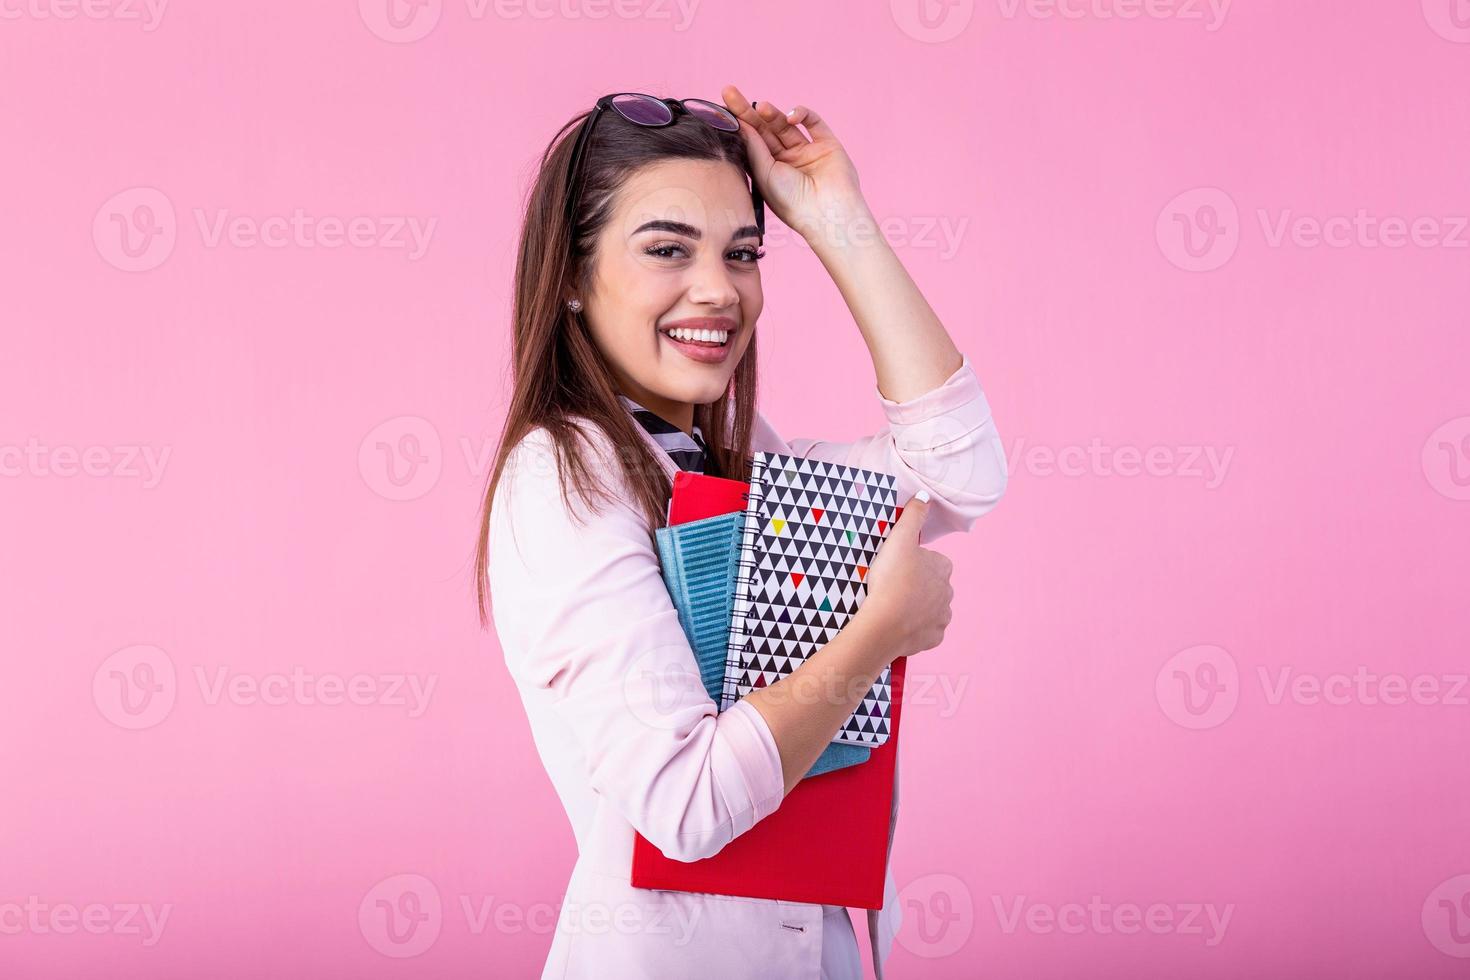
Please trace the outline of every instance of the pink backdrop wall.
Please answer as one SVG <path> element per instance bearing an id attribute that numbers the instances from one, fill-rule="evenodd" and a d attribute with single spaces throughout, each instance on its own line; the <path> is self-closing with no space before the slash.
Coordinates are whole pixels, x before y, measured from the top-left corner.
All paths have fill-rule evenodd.
<path id="1" fill-rule="evenodd" d="M 1468 5 L 1466 1 L 1007 0 L 841 4 L 545 1 L 232 5 L 14 0 L 0 5 L 0 437 L 4 683 L 0 685 L 0 973 L 7 977 L 465 977 L 538 973 L 575 849 L 494 642 L 472 619 L 470 565 L 477 497 L 507 390 L 507 317 L 517 209 L 534 158 L 564 119 L 610 89 L 713 97 L 731 81 L 753 98 L 817 106 L 847 143 L 884 230 L 982 376 L 1012 463 L 1008 498 L 970 534 L 945 540 L 963 601 L 945 646 L 913 661 L 895 872 L 906 902 L 893 977 L 1450 977 L 1470 969 L 1470 794 L 1464 772 L 1470 513 Z M 869 360 L 841 300 L 808 249 L 775 226 L 765 267 L 763 408 L 786 436 L 857 437 L 881 424 Z M 804 398 L 802 361 L 819 354 L 835 366 L 820 399 Z M 423 919 L 395 932 L 376 904 L 418 900 Z"/>

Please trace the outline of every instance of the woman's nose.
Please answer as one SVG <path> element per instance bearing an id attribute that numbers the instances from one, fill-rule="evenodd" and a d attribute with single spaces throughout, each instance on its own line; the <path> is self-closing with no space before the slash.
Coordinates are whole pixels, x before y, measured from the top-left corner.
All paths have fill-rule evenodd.
<path id="1" fill-rule="evenodd" d="M 691 280 L 688 291 L 691 301 L 722 309 L 732 307 L 738 304 L 740 296 L 730 273 L 726 267 L 722 255 L 696 262 L 691 268 Z"/>

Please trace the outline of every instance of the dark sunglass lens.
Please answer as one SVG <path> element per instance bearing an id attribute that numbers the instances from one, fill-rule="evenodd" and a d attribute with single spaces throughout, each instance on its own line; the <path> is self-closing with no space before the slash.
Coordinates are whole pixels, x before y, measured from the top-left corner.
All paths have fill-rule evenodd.
<path id="1" fill-rule="evenodd" d="M 733 132 L 738 132 L 739 128 L 738 120 L 726 109 L 704 100 L 696 99 L 686 99 L 684 103 L 685 108 L 692 114 L 718 129 Z"/>
<path id="2" fill-rule="evenodd" d="M 660 100 L 652 97 L 638 94 L 622 94 L 612 99 L 612 105 L 623 117 L 636 124 L 647 126 L 668 124 L 672 119 L 672 110 Z"/>

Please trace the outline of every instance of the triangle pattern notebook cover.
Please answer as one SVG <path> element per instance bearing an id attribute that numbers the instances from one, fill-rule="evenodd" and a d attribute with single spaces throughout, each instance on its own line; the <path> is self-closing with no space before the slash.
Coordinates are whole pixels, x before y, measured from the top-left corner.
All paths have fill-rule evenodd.
<path id="1" fill-rule="evenodd" d="M 865 597 L 867 572 L 875 553 L 901 512 L 894 475 L 838 463 L 758 450 L 753 455 L 727 652 L 721 711 L 753 690 L 768 686 L 788 675 L 841 631 Z M 887 667 L 831 741 L 880 746 L 889 738 L 892 698 Z"/>

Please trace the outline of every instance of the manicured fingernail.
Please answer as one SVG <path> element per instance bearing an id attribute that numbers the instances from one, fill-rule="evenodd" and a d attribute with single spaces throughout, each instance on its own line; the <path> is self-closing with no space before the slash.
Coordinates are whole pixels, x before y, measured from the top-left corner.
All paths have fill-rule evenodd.
<path id="1" fill-rule="evenodd" d="M 917 499 L 923 502 L 929 502 L 930 496 L 926 489 L 919 489 L 915 495 Z"/>

